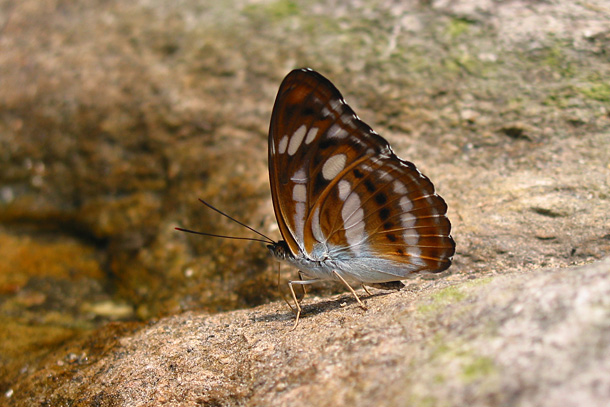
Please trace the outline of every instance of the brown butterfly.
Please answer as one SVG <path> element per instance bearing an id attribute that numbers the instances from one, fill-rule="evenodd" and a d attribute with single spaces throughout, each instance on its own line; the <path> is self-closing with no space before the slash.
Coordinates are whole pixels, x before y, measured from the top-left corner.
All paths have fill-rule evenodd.
<path id="1" fill-rule="evenodd" d="M 395 290 L 403 286 L 401 281 L 419 272 L 441 272 L 450 266 L 455 250 L 455 243 L 450 235 L 451 225 L 446 215 L 447 205 L 435 192 L 433 184 L 410 162 L 397 158 L 388 142 L 362 121 L 346 103 L 337 88 L 326 78 L 311 69 L 298 69 L 289 73 L 281 84 L 273 109 L 270 127 L 268 157 L 271 192 L 275 214 L 283 240 L 276 243 L 265 236 L 270 251 L 276 258 L 298 268 L 300 280 L 288 282 L 296 307 L 296 328 L 301 310 L 292 285 L 310 284 L 322 280 L 338 280 L 348 287 L 361 306 L 365 308 L 351 285 L 355 284 Z"/>

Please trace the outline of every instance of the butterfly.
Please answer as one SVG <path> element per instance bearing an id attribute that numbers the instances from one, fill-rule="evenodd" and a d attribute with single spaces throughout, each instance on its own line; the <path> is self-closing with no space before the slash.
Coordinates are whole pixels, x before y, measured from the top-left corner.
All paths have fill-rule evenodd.
<path id="1" fill-rule="evenodd" d="M 351 285 L 369 286 L 386 289 L 398 289 L 404 286 L 401 281 L 422 272 L 441 272 L 450 266 L 455 250 L 445 201 L 436 193 L 432 182 L 411 163 L 396 157 L 388 142 L 357 116 L 334 85 L 317 71 L 306 68 L 291 71 L 281 83 L 272 112 L 268 141 L 268 159 L 271 194 L 275 215 L 283 240 L 276 242 L 263 235 L 274 258 L 298 268 L 300 279 L 288 282 L 296 308 L 296 328 L 301 311 L 294 289 L 294 285 L 307 285 L 323 280 L 334 280 L 345 284 L 362 307 L 366 308 Z"/>

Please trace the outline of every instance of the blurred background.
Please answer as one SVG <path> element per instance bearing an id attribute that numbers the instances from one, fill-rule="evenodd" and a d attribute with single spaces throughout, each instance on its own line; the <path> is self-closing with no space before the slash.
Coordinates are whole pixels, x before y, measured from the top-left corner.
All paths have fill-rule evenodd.
<path id="1" fill-rule="evenodd" d="M 278 300 L 277 267 L 261 243 L 198 237 L 175 232 L 175 226 L 228 235 L 253 236 L 197 202 L 200 197 L 275 239 L 280 239 L 273 214 L 267 176 L 267 130 L 274 98 L 282 78 L 293 68 L 312 67 L 332 80 L 361 118 L 389 140 L 398 156 L 414 162 L 432 181 L 448 203 L 457 249 L 454 266 L 442 276 L 450 278 L 585 263 L 601 258 L 610 248 L 610 132 L 610 63 L 610 6 L 602 0 L 576 4 L 530 1 L 303 1 L 291 0 L 71 1 L 0 0 L 0 325 L 0 388 L 40 356 L 71 338 L 83 336 L 111 321 L 144 321 L 187 310 L 218 312 Z"/>

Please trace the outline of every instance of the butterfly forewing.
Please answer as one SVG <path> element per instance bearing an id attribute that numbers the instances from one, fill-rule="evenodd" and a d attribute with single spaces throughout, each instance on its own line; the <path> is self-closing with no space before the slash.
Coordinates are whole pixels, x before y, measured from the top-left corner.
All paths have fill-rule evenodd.
<path id="1" fill-rule="evenodd" d="M 304 256 L 314 261 L 320 261 L 319 255 L 346 262 L 351 268 L 366 270 L 354 279 L 364 282 L 378 282 L 399 280 L 416 271 L 442 271 L 450 265 L 455 246 L 450 234 L 450 224 L 445 215 L 447 207 L 442 198 L 437 195 L 430 180 L 419 172 L 414 165 L 395 156 L 387 142 L 357 117 L 331 82 L 316 72 L 309 70 L 295 70 L 288 75 L 280 87 L 272 115 L 269 139 L 269 170 L 273 201 L 277 220 L 282 234 L 294 256 Z M 377 272 L 368 273 L 368 268 Z"/>
<path id="2" fill-rule="evenodd" d="M 371 140 L 361 140 L 355 137 L 350 138 L 353 143 L 345 142 L 349 135 L 372 131 L 367 125 L 356 119 L 353 111 L 345 103 L 339 91 L 327 80 L 317 73 L 309 70 L 295 70 L 290 73 L 281 84 L 275 103 L 271 120 L 269 139 L 269 172 L 274 208 L 281 232 L 293 254 L 305 250 L 311 252 L 313 242 L 305 237 L 304 222 L 315 202 L 325 198 L 324 191 L 333 180 L 336 171 L 345 163 L 350 162 L 363 156 L 368 149 L 373 155 L 381 145 Z"/>

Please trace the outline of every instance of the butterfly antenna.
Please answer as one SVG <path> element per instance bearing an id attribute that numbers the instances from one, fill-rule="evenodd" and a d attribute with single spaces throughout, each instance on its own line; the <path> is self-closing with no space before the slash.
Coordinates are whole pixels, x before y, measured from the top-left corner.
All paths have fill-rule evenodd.
<path id="1" fill-rule="evenodd" d="M 261 239 L 244 237 L 240 237 L 223 235 L 214 234 L 205 232 L 200 232 L 182 228 L 178 227 L 175 227 L 175 230 L 188 233 L 206 236 L 223 238 L 240 240 L 257 241 L 257 242 L 270 243 L 270 241 Z"/>
<path id="2" fill-rule="evenodd" d="M 271 243 L 275 244 L 276 242 L 267 236 L 258 231 L 244 223 L 238 220 L 223 212 L 207 202 L 199 198 L 199 201 L 209 208 L 213 210 L 221 215 L 242 226 L 264 238 L 265 240 L 253 238 L 239 237 L 220 235 L 209 233 L 203 232 L 199 232 L 191 230 L 180 228 L 174 228 L 177 230 L 189 233 L 201 235 L 206 236 L 244 240 L 257 241 L 267 243 Z"/>

